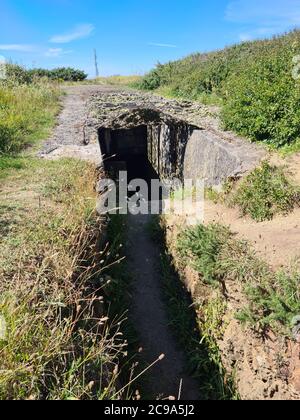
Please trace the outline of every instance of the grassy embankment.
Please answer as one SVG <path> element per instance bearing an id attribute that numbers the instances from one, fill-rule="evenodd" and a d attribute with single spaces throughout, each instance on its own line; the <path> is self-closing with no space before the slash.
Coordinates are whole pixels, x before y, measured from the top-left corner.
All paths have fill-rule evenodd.
<path id="1" fill-rule="evenodd" d="M 201 393 L 204 399 L 222 400 L 223 399 L 240 399 L 236 387 L 234 370 L 229 376 L 224 367 L 218 343 L 222 342 L 229 320 L 228 315 L 233 316 L 244 326 L 252 329 L 263 339 L 269 336 L 271 330 L 275 335 L 294 340 L 299 327 L 300 295 L 300 272 L 299 261 L 288 269 L 283 269 L 274 273 L 266 263 L 259 259 L 249 243 L 237 240 L 235 235 L 226 227 L 219 224 L 201 225 L 188 228 L 181 228 L 176 236 L 169 237 L 165 228 L 165 221 L 163 217 L 160 221 L 155 219 L 149 228 L 151 235 L 156 243 L 168 241 L 162 249 L 161 267 L 164 281 L 163 285 L 170 318 L 170 322 L 187 356 L 191 372 L 199 381 Z M 186 292 L 182 280 L 185 275 L 187 267 L 191 267 L 198 276 L 198 280 L 193 286 L 192 299 Z M 241 302 L 233 314 L 227 298 L 232 302 Z M 238 300 L 227 291 L 238 291 Z M 197 279 L 193 273 L 193 282 Z"/>
<path id="2" fill-rule="evenodd" d="M 59 108 L 60 91 L 57 85 L 44 80 L 32 83 L 19 83 L 14 80 L 0 84 L 0 179 L 1 187 L 0 210 L 0 240 L 1 244 L 0 263 L 0 354 L 1 361 L 0 399 L 100 399 L 119 398 L 119 375 L 118 364 L 123 358 L 126 345 L 120 331 L 122 313 L 113 311 L 120 302 L 113 292 L 117 284 L 106 277 L 119 257 L 119 247 L 115 244 L 103 254 L 99 248 L 103 238 L 102 225 L 95 211 L 95 185 L 97 174 L 93 166 L 76 160 L 45 161 L 33 157 L 31 147 L 47 135 L 55 122 L 55 116 Z M 127 387 L 121 395 L 127 399 Z"/>
<path id="3" fill-rule="evenodd" d="M 300 149 L 300 94 L 299 69 L 300 31 L 294 31 L 285 35 L 262 41 L 246 42 L 218 51 L 205 54 L 194 54 L 184 59 L 158 66 L 144 77 L 136 86 L 143 89 L 155 91 L 172 97 L 199 100 L 208 104 L 220 104 L 222 109 L 221 116 L 224 127 L 247 137 L 252 141 L 264 143 L 270 147 L 287 151 L 295 151 Z"/>
<path id="4" fill-rule="evenodd" d="M 258 258 L 249 244 L 244 241 L 238 241 L 235 236 L 227 227 L 216 224 L 206 226 L 201 225 L 184 230 L 178 237 L 177 250 L 183 264 L 191 263 L 193 268 L 200 274 L 201 281 L 214 288 L 219 286 L 221 290 L 226 290 L 226 282 L 233 281 L 242 285 L 243 294 L 247 297 L 248 304 L 236 314 L 237 319 L 263 332 L 270 329 L 292 339 L 292 331 L 293 319 L 299 315 L 300 307 L 300 291 L 299 287 L 300 281 L 299 266 L 296 262 L 293 267 L 275 273 L 262 261 Z"/>

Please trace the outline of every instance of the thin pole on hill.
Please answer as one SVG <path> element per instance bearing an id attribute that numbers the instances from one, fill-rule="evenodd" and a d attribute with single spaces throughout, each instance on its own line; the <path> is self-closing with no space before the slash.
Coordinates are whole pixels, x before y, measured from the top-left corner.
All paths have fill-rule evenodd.
<path id="1" fill-rule="evenodd" d="M 100 77 L 99 76 L 99 71 L 98 62 L 97 53 L 96 49 L 94 49 L 94 53 L 95 65 L 96 78 Z"/>

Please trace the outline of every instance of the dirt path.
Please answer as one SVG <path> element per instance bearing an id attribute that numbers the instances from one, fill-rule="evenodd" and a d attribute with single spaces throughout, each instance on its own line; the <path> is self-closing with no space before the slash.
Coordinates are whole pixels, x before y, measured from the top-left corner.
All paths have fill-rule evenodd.
<path id="1" fill-rule="evenodd" d="M 100 92 L 105 92 L 113 89 L 97 85 L 80 85 L 64 88 L 65 95 L 62 99 L 62 110 L 58 118 L 57 126 L 54 130 L 52 135 L 43 145 L 39 153 L 40 157 L 49 159 L 70 158 L 78 158 L 96 163 L 97 164 L 101 162 L 101 153 L 98 143 L 85 144 L 85 126 L 88 116 L 87 102 L 92 94 Z"/>
<path id="2" fill-rule="evenodd" d="M 178 397 L 181 379 L 182 381 L 181 400 L 192 400 L 199 399 L 198 383 L 187 374 L 186 363 L 184 354 L 179 348 L 168 324 L 166 305 L 163 300 L 160 267 L 160 249 L 151 239 L 147 230 L 147 225 L 151 219 L 152 215 L 146 216 L 141 215 L 135 216 L 129 215 L 128 242 L 128 265 L 133 281 L 133 294 L 132 299 L 133 305 L 130 312 L 141 341 L 143 359 L 148 365 L 162 354 L 166 355 L 164 359 L 151 370 L 146 386 L 147 394 L 155 398 Z"/>

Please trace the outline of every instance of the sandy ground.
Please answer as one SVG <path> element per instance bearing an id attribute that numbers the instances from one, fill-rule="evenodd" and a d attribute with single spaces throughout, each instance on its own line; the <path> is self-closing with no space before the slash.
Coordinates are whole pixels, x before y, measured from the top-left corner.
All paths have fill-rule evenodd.
<path id="1" fill-rule="evenodd" d="M 230 227 L 230 230 L 237 234 L 237 237 L 251 242 L 258 255 L 267 262 L 275 269 L 288 265 L 300 257 L 300 209 L 297 209 L 292 213 L 286 216 L 278 216 L 273 219 L 274 220 L 258 223 L 250 218 L 240 216 L 239 210 L 235 209 L 231 209 L 221 204 L 215 204 L 210 201 L 205 201 L 204 218 L 206 224 L 214 222 L 225 224 Z"/>

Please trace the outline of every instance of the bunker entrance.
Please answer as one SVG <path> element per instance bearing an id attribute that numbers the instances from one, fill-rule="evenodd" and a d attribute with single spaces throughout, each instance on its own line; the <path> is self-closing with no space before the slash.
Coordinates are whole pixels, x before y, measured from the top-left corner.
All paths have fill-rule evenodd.
<path id="1" fill-rule="evenodd" d="M 151 163 L 148 156 L 148 129 L 146 125 L 143 125 L 129 129 L 100 129 L 99 134 L 99 138 L 101 150 L 103 157 L 103 164 L 105 172 L 113 179 L 119 180 L 119 176 L 120 172 L 126 172 L 128 185 L 132 181 L 137 179 L 145 181 L 148 187 L 148 196 L 140 198 L 150 201 L 152 196 L 151 184 L 152 180 L 159 180 L 159 175 Z M 128 194 L 129 197 L 136 193 L 129 191 Z M 140 191 L 138 187 L 136 192 Z"/>

